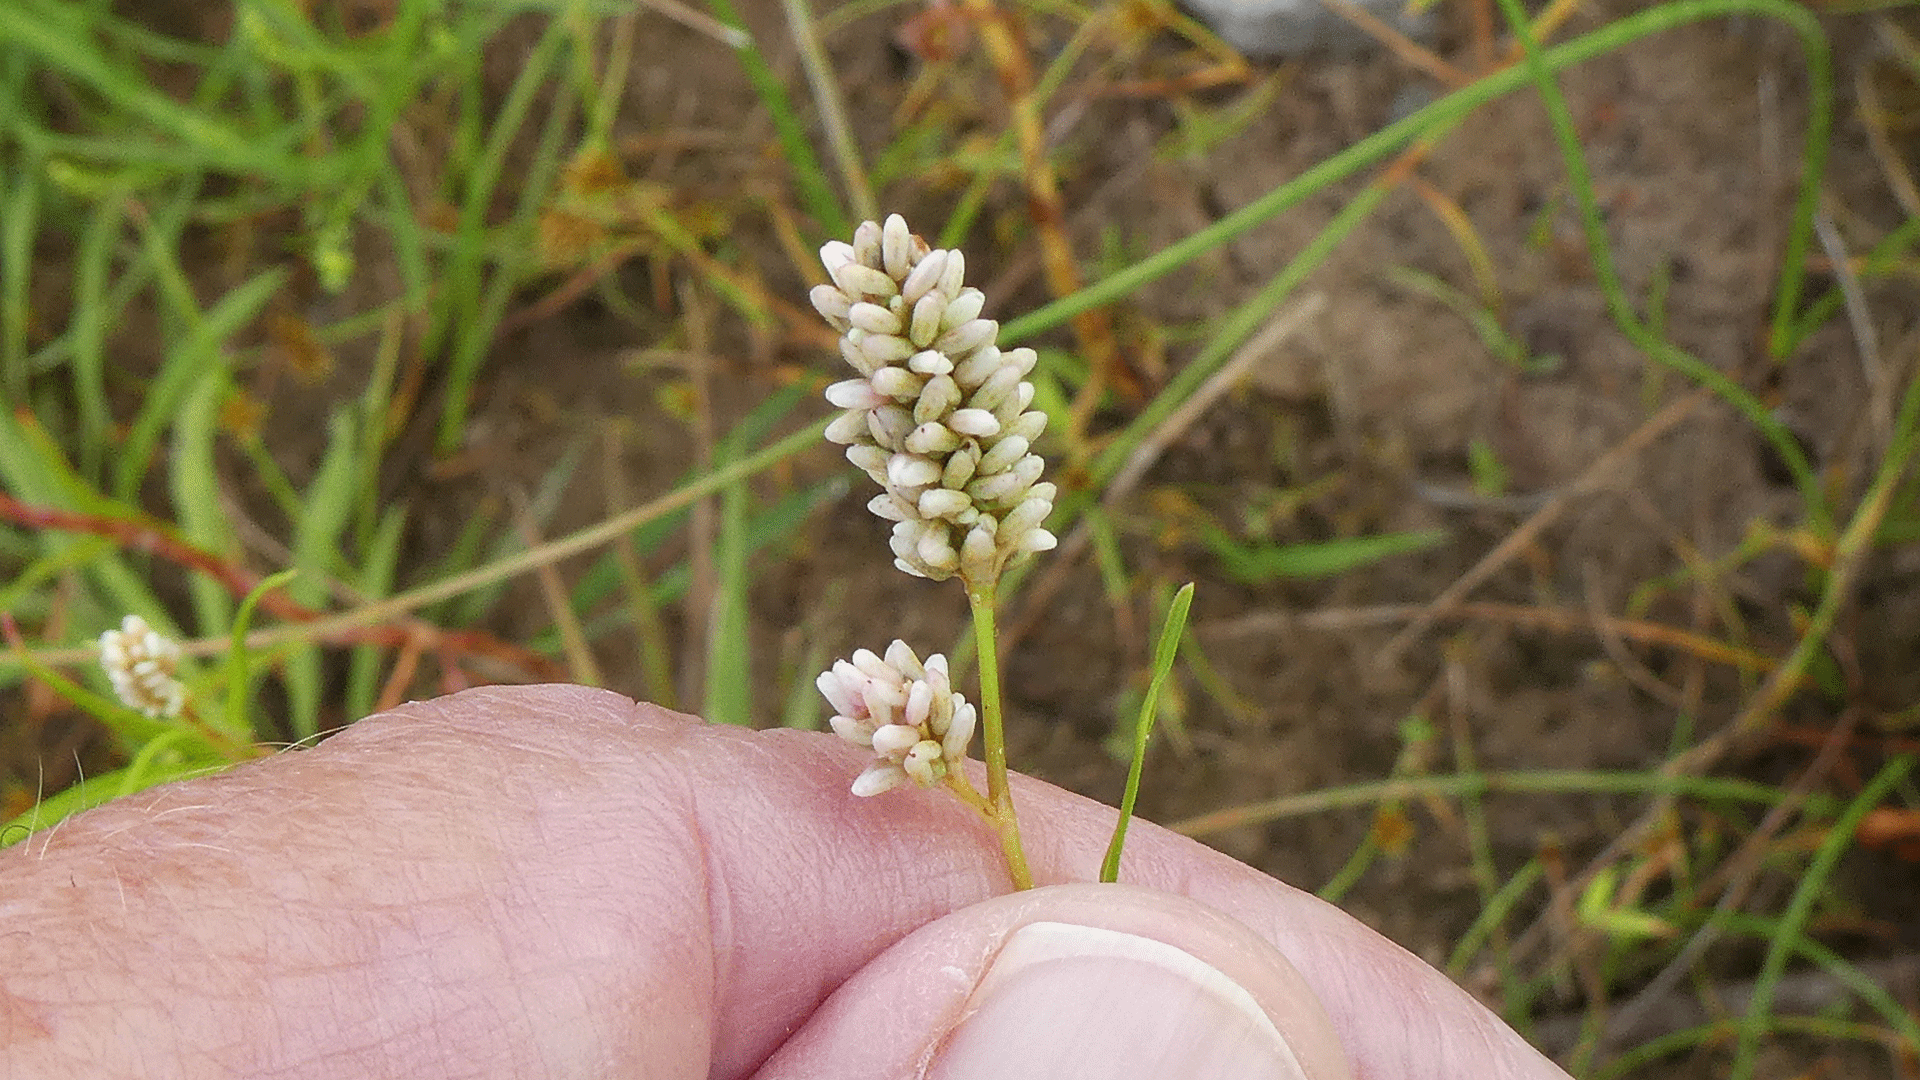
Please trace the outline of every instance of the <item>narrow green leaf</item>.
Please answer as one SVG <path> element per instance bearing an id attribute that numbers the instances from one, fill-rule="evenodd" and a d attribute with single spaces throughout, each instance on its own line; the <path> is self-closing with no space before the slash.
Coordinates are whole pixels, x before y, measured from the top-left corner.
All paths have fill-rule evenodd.
<path id="1" fill-rule="evenodd" d="M 266 577 L 243 599 L 231 622 L 229 645 L 223 672 L 227 690 L 224 712 L 224 727 L 229 734 L 251 741 L 258 741 L 260 737 L 257 725 L 253 723 L 250 707 L 254 655 L 245 643 L 258 605 L 266 594 L 291 582 L 300 573 L 294 567 Z"/>
<path id="2" fill-rule="evenodd" d="M 444 348 L 449 357 L 447 399 L 439 427 L 437 448 L 444 453 L 457 447 L 463 436 L 472 382 L 491 340 L 497 316 L 487 317 L 483 281 L 487 216 L 492 206 L 494 189 L 506 167 L 507 154 L 517 143 L 522 126 L 569 38 L 564 20 L 554 20 L 528 55 L 498 111 L 483 152 L 464 180 L 454 254 L 441 277 L 442 303 L 436 304 L 425 347 L 428 354 L 439 354 Z M 522 213 L 546 194 L 530 177 L 522 198 Z M 504 269 L 498 272 L 510 279 L 512 275 Z"/>
<path id="3" fill-rule="evenodd" d="M 28 386 L 27 345 L 29 312 L 29 288 L 34 240 L 39 228 L 39 202 L 41 190 L 41 159 L 22 153 L 0 158 L 13 164 L 13 183 L 4 200 L 4 210 L 0 212 L 0 389 L 13 401 L 26 401 Z"/>
<path id="4" fill-rule="evenodd" d="M 709 722 L 746 726 L 752 723 L 751 650 L 748 592 L 751 576 L 748 560 L 747 525 L 751 496 L 744 482 L 727 488 L 722 494 L 715 558 L 716 593 L 708 627 L 706 678 L 703 712 Z"/>
<path id="5" fill-rule="evenodd" d="M 1178 651 L 1193 600 L 1195 585 L 1190 581 L 1176 593 L 1171 603 L 1156 646 L 1152 675 L 1135 730 L 1134 751 L 1113 837 L 1103 861 L 1100 880 L 1109 883 L 1117 881 L 1122 852 L 1137 797 L 1158 703 Z"/>
<path id="6" fill-rule="evenodd" d="M 736 55 L 747 78 L 772 120 L 789 167 L 793 172 L 802 205 L 827 235 L 850 239 L 852 231 L 823 166 L 813 151 L 813 137 L 799 120 L 785 88 L 747 32 L 730 0 L 708 0 L 708 8 L 718 20 L 741 35 L 744 43 L 736 47 Z"/>
<path id="7" fill-rule="evenodd" d="M 124 193 L 116 192 L 101 200 L 89 216 L 80 240 L 74 279 L 74 309 L 70 320 L 72 347 L 70 373 L 78 416 L 78 468 L 85 475 L 98 482 L 108 456 L 110 419 L 106 399 L 105 368 L 105 334 L 114 322 L 106 316 L 104 295 L 111 272 L 115 244 L 121 232 Z"/>
<path id="8" fill-rule="evenodd" d="M 1387 534 L 1316 543 L 1250 547 L 1241 545 L 1216 527 L 1205 528 L 1207 546 L 1221 560 L 1222 568 L 1237 580 L 1254 585 L 1281 579 L 1310 579 L 1332 577 L 1396 556 L 1425 550 L 1444 543 L 1449 537 L 1443 529 Z"/>
<path id="9" fill-rule="evenodd" d="M 177 521 L 184 537 L 193 544 L 223 558 L 233 554 L 233 535 L 228 516 L 219 499 L 219 483 L 214 457 L 219 411 L 226 385 L 224 374 L 217 372 L 202 380 L 185 401 L 173 428 L 172 449 L 167 478 Z M 227 624 L 233 601 L 222 584 L 198 574 L 189 583 L 200 635 L 218 635 Z"/>
<path id="10" fill-rule="evenodd" d="M 127 766 L 83 779 L 70 787 L 38 801 L 32 808 L 0 826 L 0 847 L 9 846 L 81 812 L 147 788 L 220 770 L 225 762 L 191 755 L 192 734 L 183 728 L 165 732 L 148 742 Z"/>
<path id="11" fill-rule="evenodd" d="M 75 473 L 44 430 L 29 417 L 0 410 L 0 485 L 26 503 L 58 509 L 135 516 L 135 512 L 96 495 Z M 118 552 L 107 550 L 82 565 L 90 585 L 99 592 L 99 605 L 120 615 L 139 614 L 164 635 L 176 639 L 182 636 L 178 626 L 153 594 L 144 576 L 134 572 Z M 41 550 L 55 556 L 69 555 L 77 545 L 93 546 L 93 539 L 45 529 L 37 535 Z"/>
<path id="12" fill-rule="evenodd" d="M 121 498 L 130 500 L 139 488 L 161 435 L 193 388 L 224 360 L 223 344 L 255 317 L 282 285 L 287 274 L 280 268 L 263 271 L 224 296 L 172 351 L 155 382 L 149 387 L 119 458 L 113 491 Z"/>
<path id="13" fill-rule="evenodd" d="M 351 516 L 356 428 L 350 409 L 342 408 L 333 416 L 327 453 L 307 489 L 304 510 L 296 526 L 293 547 L 294 564 L 303 574 L 289 586 L 289 594 L 307 607 L 320 607 L 328 598 L 327 582 L 339 557 L 338 542 Z M 287 656 L 284 667 L 291 711 L 290 720 L 294 735 L 302 740 L 316 734 L 321 700 L 320 651 L 317 645 L 304 645 Z"/>
<path id="14" fill-rule="evenodd" d="M 359 592 L 371 599 L 380 599 L 390 596 L 395 578 L 407 516 L 406 507 L 390 506 L 382 517 L 369 542 L 358 583 Z M 348 720 L 358 719 L 372 710 L 379 687 L 378 680 L 386 651 L 372 645 L 357 645 L 350 654 L 345 705 Z"/>
<path id="15" fill-rule="evenodd" d="M 1760 1039 L 1772 1016 L 1774 997 L 1792 952 L 1791 943 L 1799 939 L 1817 901 L 1828 893 L 1830 880 L 1841 856 L 1856 842 L 1860 822 L 1910 772 L 1917 760 L 1912 754 L 1891 759 L 1848 804 L 1837 820 L 1830 826 L 1805 871 L 1800 876 L 1767 950 L 1745 1014 L 1740 1018 L 1735 1055 L 1729 1075 L 1739 1080 L 1753 1076 L 1759 1052 Z"/>

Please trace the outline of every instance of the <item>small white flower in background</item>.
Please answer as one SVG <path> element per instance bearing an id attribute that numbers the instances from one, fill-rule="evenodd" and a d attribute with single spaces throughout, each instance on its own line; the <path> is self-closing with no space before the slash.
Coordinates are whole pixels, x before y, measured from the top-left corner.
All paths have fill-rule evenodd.
<path id="1" fill-rule="evenodd" d="M 976 708 L 952 690 L 946 658 L 941 654 L 930 655 L 923 664 L 904 642 L 895 640 L 883 658 L 863 648 L 818 677 L 817 687 L 835 710 L 830 726 L 844 739 L 875 751 L 875 760 L 856 778 L 851 790 L 858 796 L 877 795 L 909 779 L 926 788 L 937 784 L 964 759 L 976 722 Z"/>
<path id="2" fill-rule="evenodd" d="M 831 385 L 825 396 L 845 412 L 826 429 L 828 440 L 847 446 L 846 456 L 885 489 L 868 506 L 876 515 L 894 522 L 891 546 L 901 571 L 939 581 L 959 574 L 972 583 L 991 583 L 1015 558 L 1056 547 L 1057 539 L 1040 525 L 1052 510 L 1056 485 L 1039 481 L 1045 462 L 1028 450 L 1045 428 L 1046 413 L 1030 409 L 1035 389 L 1025 378 L 1038 359 L 1031 348 L 1002 351 L 995 345 L 999 323 L 979 317 L 985 299 L 979 289 L 963 286 L 964 258 L 958 250 L 932 249 L 894 214 L 883 225 L 870 221 L 858 226 L 852 244 L 832 240 L 820 250 L 832 283 L 812 289 L 812 304 L 841 335 L 841 353 L 861 377 Z"/>
<path id="3" fill-rule="evenodd" d="M 121 629 L 105 631 L 100 637 L 101 662 L 116 694 L 124 704 L 152 718 L 178 716 L 184 704 L 185 688 L 176 675 L 181 652 L 178 646 L 155 631 L 139 616 L 130 614 L 124 617 Z"/>

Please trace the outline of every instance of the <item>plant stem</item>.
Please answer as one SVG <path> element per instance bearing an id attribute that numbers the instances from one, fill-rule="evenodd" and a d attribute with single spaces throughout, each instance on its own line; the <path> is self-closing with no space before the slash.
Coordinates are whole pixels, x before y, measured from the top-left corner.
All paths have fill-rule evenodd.
<path id="1" fill-rule="evenodd" d="M 998 668 L 995 625 L 996 581 L 982 583 L 963 577 L 974 624 L 980 688 L 980 713 L 988 780 L 988 797 L 1010 874 L 1016 889 L 1028 889 L 1034 885 L 1027 866 L 1009 786 Z"/>

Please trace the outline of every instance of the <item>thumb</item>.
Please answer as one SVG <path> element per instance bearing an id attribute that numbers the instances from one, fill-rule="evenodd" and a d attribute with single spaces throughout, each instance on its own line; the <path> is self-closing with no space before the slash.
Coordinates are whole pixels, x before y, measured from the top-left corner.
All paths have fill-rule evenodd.
<path id="1" fill-rule="evenodd" d="M 834 1076 L 846 1080 L 919 1076 L 940 1080 L 1017 1076 L 1057 1080 L 1129 1080 L 1172 1076 L 1344 1080 L 1350 1075 L 1331 1025 L 1303 978 L 1274 947 L 1237 921 L 1187 898 L 1130 886 L 1081 884 L 1038 889 L 978 903 L 932 922 L 894 944 L 846 981 L 756 1074 L 757 1080 Z"/>

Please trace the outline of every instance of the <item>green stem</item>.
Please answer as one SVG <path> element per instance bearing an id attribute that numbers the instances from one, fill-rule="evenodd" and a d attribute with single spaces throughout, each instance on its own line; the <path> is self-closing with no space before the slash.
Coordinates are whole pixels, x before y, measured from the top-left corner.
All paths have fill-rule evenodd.
<path id="1" fill-rule="evenodd" d="M 1015 889 L 1033 888 L 1032 877 L 1026 862 L 1009 783 L 998 668 L 995 620 L 996 582 L 977 583 L 963 578 L 973 618 L 980 686 L 980 714 L 988 779 L 988 800 Z"/>

